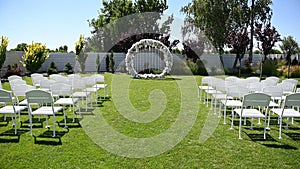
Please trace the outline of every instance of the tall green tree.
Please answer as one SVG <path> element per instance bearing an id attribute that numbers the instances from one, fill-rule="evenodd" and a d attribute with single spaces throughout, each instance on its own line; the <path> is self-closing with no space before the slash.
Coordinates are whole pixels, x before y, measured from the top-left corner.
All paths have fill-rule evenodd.
<path id="1" fill-rule="evenodd" d="M 7 37 L 3 36 L 1 36 L 0 52 L 0 70 L 1 70 L 4 63 L 6 59 L 7 46 L 8 46 L 9 41 Z"/>
<path id="2" fill-rule="evenodd" d="M 113 50 L 115 52 L 125 52 L 136 42 L 142 39 L 148 38 L 153 39 L 164 41 L 166 36 L 170 30 L 170 25 L 173 20 L 173 16 L 169 17 L 167 21 L 160 25 L 158 22 L 161 18 L 163 12 L 168 8 L 166 0 L 134 0 L 136 1 L 128 0 L 112 0 L 110 1 L 103 1 L 103 6 L 100 10 L 98 17 L 94 18 L 89 21 L 90 27 L 94 28 L 92 29 L 93 36 L 88 39 L 87 49 L 88 48 L 93 51 L 100 51 L 109 52 Z M 156 12 L 149 15 L 146 15 L 150 12 Z M 166 44 L 174 44 L 166 42 Z M 133 17 L 132 14 L 136 14 Z"/>
<path id="3" fill-rule="evenodd" d="M 85 62 L 87 58 L 87 54 L 85 54 L 84 49 L 85 43 L 86 43 L 84 39 L 84 36 L 81 34 L 77 42 L 75 42 L 75 48 L 76 60 L 79 62 L 81 71 L 82 73 L 85 69 Z"/>
<path id="4" fill-rule="evenodd" d="M 186 19 L 194 24 L 202 30 L 217 50 L 220 55 L 224 52 L 224 48 L 226 44 L 226 40 L 231 33 L 233 32 L 237 33 L 245 28 L 248 29 L 252 17 L 254 21 L 266 22 L 272 15 L 271 7 L 270 9 L 271 0 L 256 0 L 252 7 L 248 1 L 249 0 L 193 0 L 192 2 L 182 8 L 182 10 L 186 15 Z"/>
<path id="5" fill-rule="evenodd" d="M 288 63 L 288 79 L 290 75 L 291 56 L 294 54 L 296 54 L 299 49 L 299 46 L 297 42 L 292 36 L 287 36 L 289 37 L 284 37 L 281 45 L 280 46 L 281 50 L 286 54 L 286 58 Z"/>

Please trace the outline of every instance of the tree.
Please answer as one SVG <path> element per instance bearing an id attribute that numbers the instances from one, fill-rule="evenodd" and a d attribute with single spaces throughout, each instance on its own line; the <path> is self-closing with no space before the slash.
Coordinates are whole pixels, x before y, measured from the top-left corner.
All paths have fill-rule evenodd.
<path id="1" fill-rule="evenodd" d="M 172 43 L 168 41 L 169 39 L 168 33 L 170 30 L 170 25 L 173 20 L 173 16 L 170 16 L 165 22 L 160 25 L 158 22 L 161 18 L 162 13 L 168 8 L 166 0 L 134 0 L 136 1 L 128 0 L 112 0 L 110 1 L 103 1 L 103 6 L 100 10 L 99 16 L 89 21 L 90 27 L 93 27 L 93 36 L 88 39 L 87 48 L 92 51 L 112 52 L 110 51 L 119 52 L 127 52 L 130 47 L 135 43 L 142 39 L 154 39 L 162 41 L 165 45 L 173 47 L 172 45 L 176 44 L 176 42 Z"/>
<path id="2" fill-rule="evenodd" d="M 255 22 L 262 21 L 260 22 L 264 23 L 270 20 L 272 16 L 272 10 L 270 6 L 271 4 L 272 6 L 272 0 L 251 0 L 250 23 L 250 48 L 248 62 L 251 63 L 252 61 L 253 42 L 254 30 L 254 29 Z"/>
<path id="3" fill-rule="evenodd" d="M 27 46 L 26 50 L 25 48 L 25 53 L 22 57 L 22 61 L 21 62 L 26 69 L 31 73 L 33 73 L 39 70 L 43 63 L 48 59 L 49 55 L 48 51 L 47 53 L 46 45 L 45 45 L 38 43 L 32 42 L 32 44 Z"/>
<path id="4" fill-rule="evenodd" d="M 274 47 L 276 42 L 280 41 L 280 35 L 277 31 L 275 27 L 271 27 L 271 24 L 269 23 L 266 24 L 265 28 L 263 28 L 262 24 L 260 24 L 256 23 L 255 26 L 256 26 L 254 34 L 255 37 L 258 42 L 258 49 L 259 47 L 262 51 L 263 56 L 261 64 L 260 79 L 262 76 L 262 66 L 267 57 L 271 52 L 273 47 Z"/>
<path id="5" fill-rule="evenodd" d="M 243 28 L 248 29 L 249 25 L 251 25 L 251 21 L 261 22 L 264 23 L 271 18 L 272 14 L 271 9 L 269 5 L 272 4 L 271 0 L 256 0 L 255 4 L 253 0 L 253 5 L 249 6 L 248 0 L 194 0 L 186 6 L 181 9 L 186 15 L 186 19 L 193 23 L 206 33 L 205 34 L 217 50 L 220 55 L 224 52 L 224 47 L 226 43 L 226 40 L 232 31 L 239 31 L 243 29 Z M 251 35 L 250 37 L 250 45 L 251 43 Z"/>
<path id="6" fill-rule="evenodd" d="M 6 54 L 7 48 L 9 41 L 7 37 L 3 36 L 1 36 L 0 52 L 0 69 L 2 69 L 2 67 L 6 59 Z"/>
<path id="7" fill-rule="evenodd" d="M 28 45 L 29 44 L 23 43 L 19 44 L 18 44 L 16 48 L 10 50 L 13 51 L 25 51 Z"/>
<path id="8" fill-rule="evenodd" d="M 75 48 L 76 60 L 79 62 L 81 70 L 82 73 L 85 69 L 85 62 L 87 58 L 87 54 L 84 53 L 84 48 L 86 41 L 85 43 L 84 36 L 81 34 L 78 41 L 76 42 L 75 43 Z"/>
<path id="9" fill-rule="evenodd" d="M 294 54 L 296 54 L 299 49 L 299 46 L 295 39 L 291 36 L 287 36 L 289 37 L 284 37 L 281 45 L 280 46 L 281 50 L 286 54 L 286 58 L 288 63 L 288 79 L 290 75 L 291 56 Z"/>
<path id="10" fill-rule="evenodd" d="M 244 30 L 236 31 L 232 31 L 229 35 L 227 39 L 228 47 L 233 48 L 233 52 L 236 54 L 236 58 L 234 62 L 233 68 L 235 68 L 237 64 L 237 61 L 239 61 L 239 75 L 240 77 L 241 62 L 242 59 L 244 55 L 245 54 L 250 41 L 249 36 L 248 38 L 248 33 L 246 28 L 242 29 Z"/>
<path id="11" fill-rule="evenodd" d="M 67 53 L 68 51 L 68 46 L 66 45 L 62 46 L 61 46 L 57 49 L 56 47 L 56 52 Z"/>

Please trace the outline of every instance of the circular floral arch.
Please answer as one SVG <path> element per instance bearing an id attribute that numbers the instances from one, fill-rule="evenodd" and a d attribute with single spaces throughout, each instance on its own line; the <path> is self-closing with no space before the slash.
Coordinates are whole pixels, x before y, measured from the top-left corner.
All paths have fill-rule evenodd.
<path id="1" fill-rule="evenodd" d="M 166 46 L 161 42 L 156 40 L 150 39 L 142 39 L 134 44 L 128 51 L 126 55 L 126 70 L 135 78 L 163 78 L 166 74 L 170 72 L 173 64 L 173 59 L 172 55 L 169 50 L 167 46 Z M 139 74 L 134 67 L 134 59 L 139 52 L 148 48 L 153 48 L 157 50 L 163 54 L 163 61 L 165 62 L 165 66 L 160 74 Z"/>

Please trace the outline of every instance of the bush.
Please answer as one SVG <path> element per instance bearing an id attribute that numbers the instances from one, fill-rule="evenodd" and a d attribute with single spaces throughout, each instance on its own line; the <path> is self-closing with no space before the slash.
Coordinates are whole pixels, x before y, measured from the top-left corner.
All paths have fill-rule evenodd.
<path id="1" fill-rule="evenodd" d="M 39 43 L 36 43 L 32 42 L 32 44 L 27 47 L 25 51 L 25 53 L 22 57 L 22 61 L 21 62 L 26 69 L 31 73 L 33 73 L 39 70 L 43 63 L 48 59 L 49 55 L 46 48 L 46 45 L 43 45 Z"/>
<path id="2" fill-rule="evenodd" d="M 68 74 L 72 74 L 74 72 L 73 69 L 72 65 L 68 62 L 65 66 L 64 68 L 64 72 Z"/>
<path id="3" fill-rule="evenodd" d="M 50 76 L 50 74 L 54 74 L 58 72 L 57 68 L 54 62 L 53 61 L 50 63 L 50 67 L 49 68 L 48 67 L 46 71 Z"/>
<path id="4" fill-rule="evenodd" d="M 263 75 L 270 76 L 277 76 L 278 74 L 277 68 L 275 63 L 272 62 L 275 62 L 269 59 L 266 59 L 263 65 L 262 70 Z"/>
<path id="5" fill-rule="evenodd" d="M 22 75 L 22 71 L 20 67 L 16 64 L 16 63 L 12 65 L 8 65 L 7 68 L 7 72 L 5 73 L 5 77 L 8 77 L 12 75 L 16 75 L 21 76 Z"/>
<path id="6" fill-rule="evenodd" d="M 197 60 L 197 62 L 195 63 L 191 60 L 187 60 L 187 64 L 191 71 L 194 75 L 198 75 L 207 76 L 208 74 L 206 69 L 202 61 L 201 60 Z"/>

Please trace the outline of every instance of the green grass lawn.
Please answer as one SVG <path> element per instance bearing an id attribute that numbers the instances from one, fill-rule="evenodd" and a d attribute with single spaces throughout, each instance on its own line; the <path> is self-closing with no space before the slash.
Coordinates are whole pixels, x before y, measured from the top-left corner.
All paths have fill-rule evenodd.
<path id="1" fill-rule="evenodd" d="M 223 124 L 222 118 L 210 111 L 203 103 L 197 102 L 196 106 L 191 102 L 191 110 L 199 106 L 199 111 L 187 115 L 195 114 L 195 122 L 183 140 L 171 149 L 155 156 L 142 158 L 131 158 L 117 155 L 98 145 L 93 139 L 99 139 L 99 136 L 106 137 L 97 134 L 98 130 L 91 131 L 86 129 L 95 125 L 100 126 L 99 131 L 103 133 L 104 125 L 100 121 L 104 119 L 110 127 L 123 135 L 135 138 L 150 138 L 165 132 L 177 122 L 180 115 L 181 101 L 182 96 L 180 85 L 185 84 L 187 89 L 191 84 L 186 77 L 179 77 L 175 79 L 170 78 L 166 80 L 142 80 L 132 79 L 130 85 L 129 98 L 132 105 L 137 111 L 147 111 L 151 106 L 148 98 L 153 89 L 158 89 L 165 94 L 166 106 L 158 118 L 148 123 L 140 123 L 129 120 L 121 115 L 116 108 L 120 105 L 115 105 L 112 98 L 104 101 L 101 106 L 92 108 L 92 113 L 86 113 L 75 123 L 70 123 L 72 112 L 68 109 L 68 129 L 63 128 L 63 115 L 58 113 L 57 120 L 60 126 L 56 128 L 61 138 L 46 137 L 49 133 L 46 128 L 42 127 L 37 122 L 33 130 L 36 140 L 29 132 L 27 111 L 22 112 L 22 127 L 18 122 L 18 136 L 12 136 L 12 124 L 10 119 L 8 124 L 2 120 L 4 115 L 0 115 L 0 168 L 300 168 L 300 119 L 295 119 L 295 125 L 291 125 L 289 130 L 283 129 L 283 140 L 278 140 L 278 126 L 276 116 L 272 117 L 271 130 L 267 132 L 267 140 L 263 140 L 263 123 L 259 126 L 255 120 L 255 130 L 249 130 L 249 124 L 243 128 L 243 140 L 238 139 L 237 119 L 234 131 L 230 129 L 231 116 L 228 111 L 227 124 Z M 113 75 L 105 74 L 106 81 L 109 86 L 107 95 L 111 96 L 111 86 Z M 188 94 L 193 98 L 197 97 L 197 90 L 192 89 Z M 201 77 L 196 76 L 196 81 L 200 85 Z M 114 75 L 123 78 L 130 78 L 126 75 Z M 110 138 L 113 144 L 118 138 Z M 2 87 L 8 89 L 7 83 Z M 96 135 L 91 137 L 91 132 Z M 107 132 L 107 137 L 112 136 Z M 31 79 L 27 78 L 28 84 Z"/>

